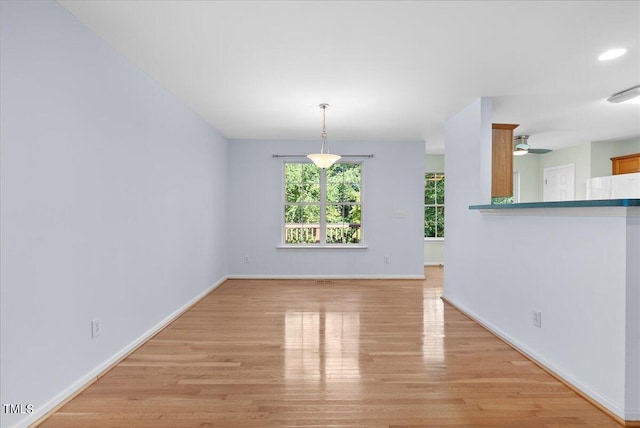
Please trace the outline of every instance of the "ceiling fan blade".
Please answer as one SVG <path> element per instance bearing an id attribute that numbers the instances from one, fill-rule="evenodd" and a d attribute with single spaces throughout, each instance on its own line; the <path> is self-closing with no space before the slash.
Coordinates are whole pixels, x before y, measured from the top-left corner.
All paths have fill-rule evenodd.
<path id="1" fill-rule="evenodd" d="M 529 149 L 528 153 L 533 154 L 543 154 L 553 151 L 550 149 L 535 149 L 531 148 L 533 149 Z"/>

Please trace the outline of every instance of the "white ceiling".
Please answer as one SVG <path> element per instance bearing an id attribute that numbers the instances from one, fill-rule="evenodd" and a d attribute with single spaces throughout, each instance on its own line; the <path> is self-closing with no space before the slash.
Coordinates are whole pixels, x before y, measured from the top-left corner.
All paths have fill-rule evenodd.
<path id="1" fill-rule="evenodd" d="M 530 134 L 531 147 L 555 149 L 600 140 L 640 136 L 640 105 L 613 105 L 604 100 L 612 94 L 640 84 L 640 1 L 155 1 L 64 1 L 59 2 L 91 29 L 230 139 L 283 139 L 320 140 L 322 114 L 317 104 L 328 101 L 327 126 L 329 141 L 388 141 L 425 140 L 427 153 L 442 153 L 444 121 L 480 96 L 493 96 L 493 122 L 520 123 L 515 134 Z M 626 47 L 629 53 L 608 63 L 596 60 L 599 54 L 611 47 Z"/>

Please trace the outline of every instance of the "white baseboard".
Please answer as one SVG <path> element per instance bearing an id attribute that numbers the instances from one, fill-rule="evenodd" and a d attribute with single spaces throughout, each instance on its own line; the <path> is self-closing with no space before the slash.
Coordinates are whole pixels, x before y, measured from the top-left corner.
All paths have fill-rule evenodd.
<path id="1" fill-rule="evenodd" d="M 425 280 L 425 275 L 229 275 L 227 279 L 293 279 L 316 280 L 348 279 L 387 279 L 391 280 L 398 279 L 410 279 Z"/>
<path id="2" fill-rule="evenodd" d="M 15 428 L 26 427 L 32 424 L 38 424 L 44 421 L 44 418 L 81 392 L 101 377 L 116 364 L 127 356 L 143 344 L 168 325 L 212 291 L 227 280 L 227 276 L 224 276 L 192 299 L 174 311 L 154 326 L 141 335 L 126 346 L 59 393 L 28 416 L 22 421 L 13 426 Z"/>
<path id="3" fill-rule="evenodd" d="M 424 262 L 424 266 L 444 266 L 444 263 L 442 262 Z"/>
<path id="4" fill-rule="evenodd" d="M 443 296 L 443 300 L 451 305 L 522 354 L 571 388 L 605 412 L 617 419 L 621 423 L 626 420 L 635 422 L 638 418 L 635 411 L 629 412 L 614 403 L 606 397 L 595 391 L 574 377 L 565 372 L 550 361 L 537 354 L 534 350 L 528 347 L 493 325 L 474 312 L 450 298 Z"/>

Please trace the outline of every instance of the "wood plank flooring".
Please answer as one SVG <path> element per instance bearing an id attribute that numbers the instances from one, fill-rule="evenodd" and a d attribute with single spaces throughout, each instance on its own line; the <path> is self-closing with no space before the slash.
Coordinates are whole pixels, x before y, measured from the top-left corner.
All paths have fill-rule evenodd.
<path id="1" fill-rule="evenodd" d="M 426 268 L 427 281 L 347 280 L 321 281 L 275 280 L 229 280 L 46 420 L 40 427 L 361 427 L 374 428 L 449 427 L 569 427 L 581 426 L 620 427 L 615 421 L 442 300 L 442 267 Z"/>

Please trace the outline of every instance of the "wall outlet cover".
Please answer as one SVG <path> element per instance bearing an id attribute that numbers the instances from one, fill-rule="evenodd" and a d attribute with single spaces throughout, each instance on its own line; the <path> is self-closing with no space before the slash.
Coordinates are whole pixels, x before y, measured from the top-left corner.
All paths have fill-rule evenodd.
<path id="1" fill-rule="evenodd" d="M 100 335 L 101 333 L 101 320 L 97 318 L 91 321 L 91 338 L 94 339 Z"/>

